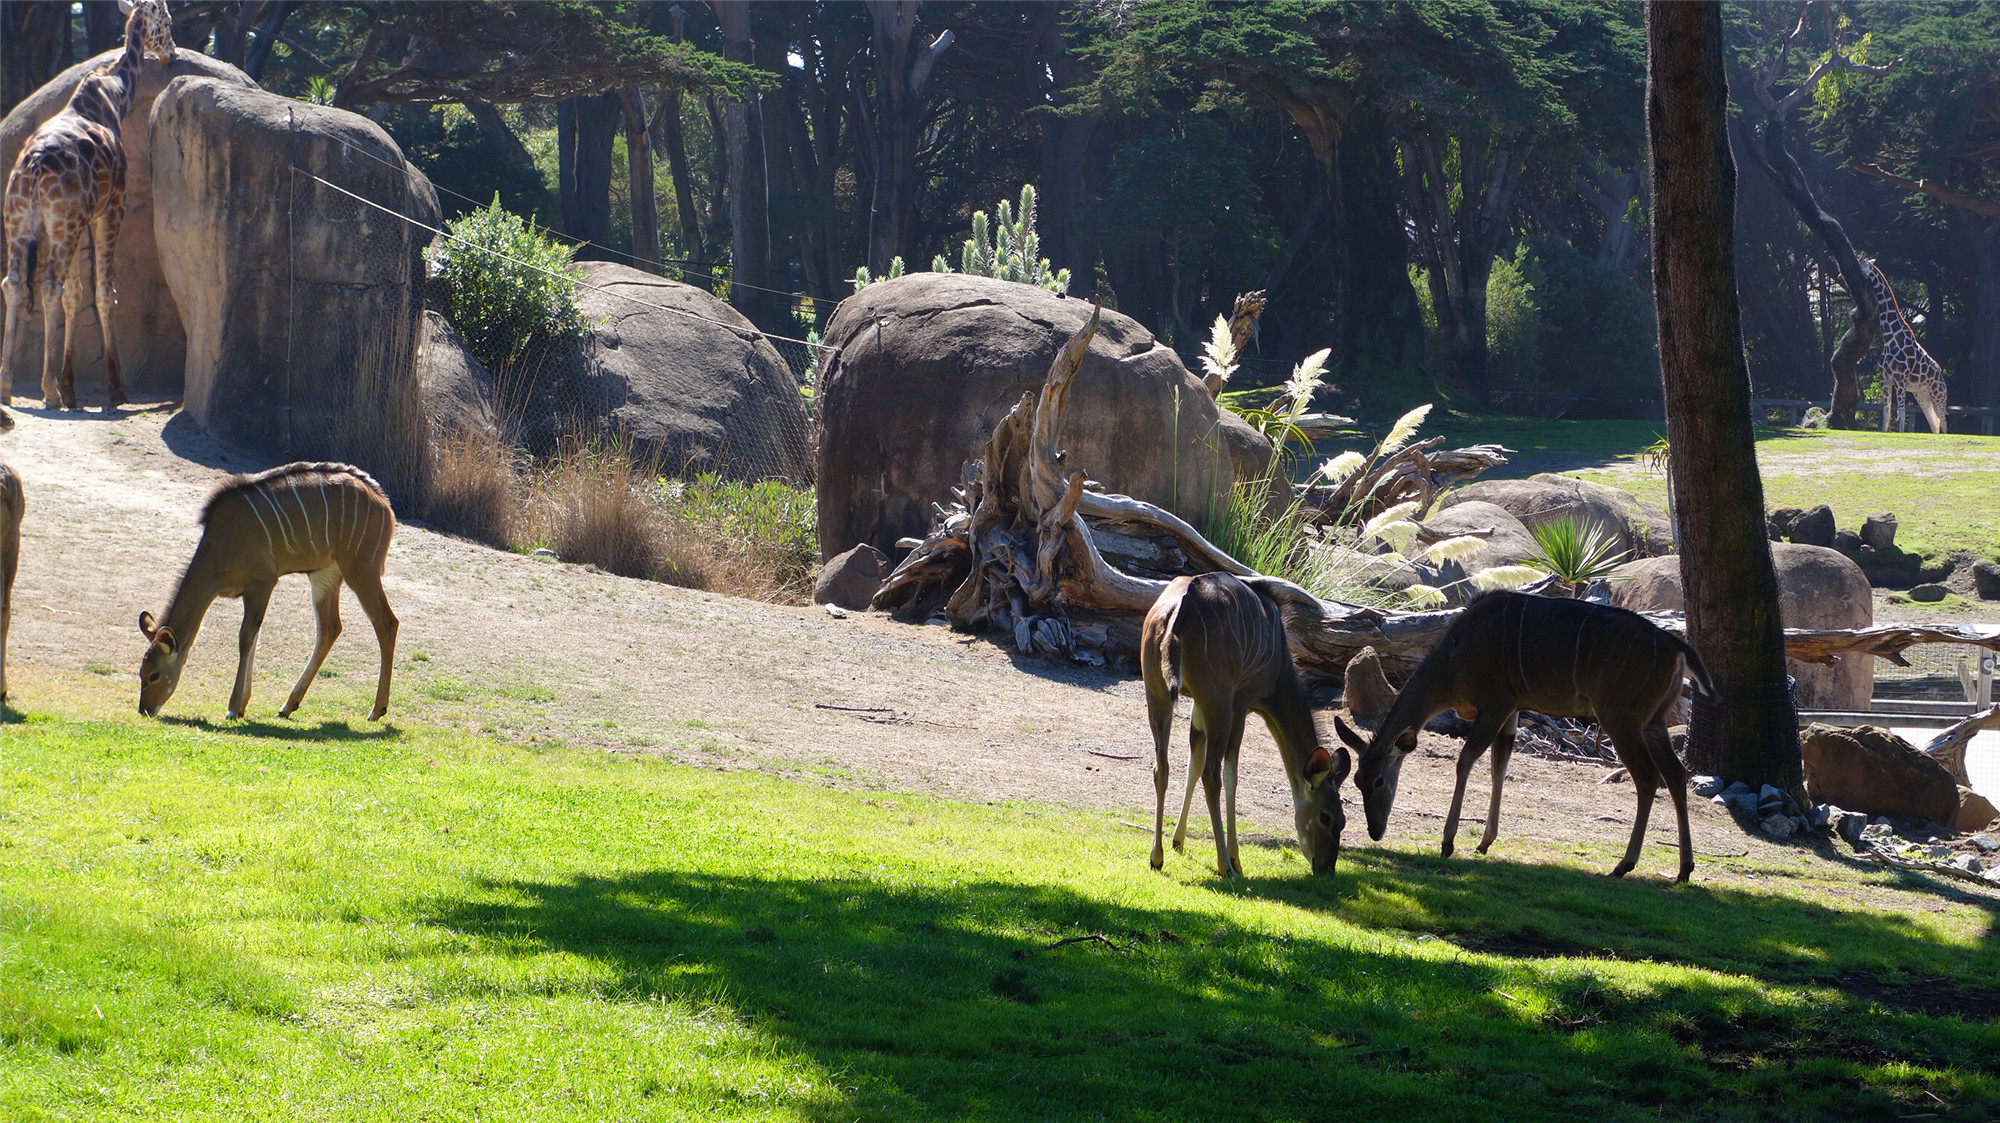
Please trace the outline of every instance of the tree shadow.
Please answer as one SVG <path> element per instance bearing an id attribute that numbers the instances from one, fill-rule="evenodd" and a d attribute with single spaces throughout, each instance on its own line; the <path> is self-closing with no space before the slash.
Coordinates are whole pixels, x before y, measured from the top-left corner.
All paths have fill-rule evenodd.
<path id="1" fill-rule="evenodd" d="M 1798 1103 L 1785 1081 L 1737 1088 L 1735 1070 L 1697 1054 L 1660 1059 L 1661 1029 L 1697 1014 L 1733 1048 L 1840 1057 L 1859 1048 L 1853 1029 L 1791 1011 L 1739 1034 L 1732 1012 L 1762 1002 L 1751 982 L 1704 976 L 1634 991 L 1596 985 L 1586 969 L 1550 1013 L 1532 1013 L 1510 990 L 1541 982 L 1531 968 L 1406 941 L 1245 930 L 1222 911 L 1124 906 L 1058 887 L 989 881 L 917 888 L 858 877 L 821 880 L 657 870 L 607 877 L 488 879 L 461 897 L 412 899 L 416 918 L 518 964 L 488 974 L 487 993 L 543 999 L 555 988 L 728 1011 L 729 1016 L 837 1079 L 842 1095 L 788 1104 L 807 1118 L 1265 1118 L 1319 1113 L 1309 1104 L 1368 1102 L 1371 1117 L 1400 1118 L 1466 1111 L 1507 1118 L 1564 1114 L 1636 1118 L 1631 1104 L 1713 1104 L 1719 1096 Z M 1357 876 L 1216 884 L 1216 891 L 1342 912 L 1370 908 L 1370 879 L 1388 870 L 1423 913 L 1446 916 L 1473 895 L 1504 888 L 1507 901 L 1535 904 L 1535 888 L 1591 898 L 1634 895 L 1705 925 L 1751 903 L 1699 890 L 1670 895 L 1573 871 L 1497 863 L 1439 879 L 1429 863 L 1386 859 Z M 1931 942 L 1918 928 L 1792 901 L 1797 916 L 1875 943 L 1889 959 Z M 1970 1028 L 1924 1050 L 1973 1060 Z M 1630 921 L 1601 942 L 1671 941 Z M 1576 1034 L 1568 1001 L 1578 989 L 1591 1032 Z M 559 964 L 571 956 L 597 964 L 586 980 Z"/>
<path id="2" fill-rule="evenodd" d="M 288 721 L 276 722 L 254 719 L 243 719 L 215 722 L 205 718 L 162 716 L 158 720 L 163 723 L 215 733 L 291 741 L 333 741 L 348 742 L 392 739 L 400 734 L 400 727 L 386 722 L 372 728 L 356 728 L 348 721 L 323 720 L 313 726 Z"/>

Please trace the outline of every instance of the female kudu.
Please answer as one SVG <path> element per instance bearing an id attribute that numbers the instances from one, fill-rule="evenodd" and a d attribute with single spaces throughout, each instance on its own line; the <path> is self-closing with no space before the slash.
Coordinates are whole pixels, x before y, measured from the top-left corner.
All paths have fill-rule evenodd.
<path id="1" fill-rule="evenodd" d="M 1346 750 L 1330 755 L 1319 743 L 1318 732 L 1291 659 L 1280 607 L 1267 591 L 1271 578 L 1240 579 L 1221 572 L 1172 580 L 1148 612 L 1142 627 L 1141 662 L 1155 747 L 1156 821 L 1151 866 L 1163 866 L 1163 814 L 1169 778 L 1168 749 L 1176 699 L 1184 690 L 1194 702 L 1190 734 L 1190 773 L 1173 847 L 1183 849 L 1195 778 L 1201 776 L 1216 843 L 1218 873 L 1242 877 L 1235 830 L 1236 768 L 1247 714 L 1261 713 L 1277 743 L 1292 796 L 1299 846 L 1315 874 L 1333 873 L 1345 820 L 1337 789 L 1351 766 Z M 1226 825 L 1218 799 L 1226 792 Z"/>
<path id="2" fill-rule="evenodd" d="M 24 511 L 24 499 L 19 476 L 10 465 L 0 461 L 0 703 L 7 698 L 6 667 L 6 646 L 11 617 L 12 590 L 18 564 L 21 524 Z M 0 433 L 14 427 L 11 418 L 0 416 Z"/>
<path id="3" fill-rule="evenodd" d="M 340 631 L 337 596 L 344 578 L 373 624 L 382 656 L 372 720 L 380 719 L 387 709 L 398 622 L 384 595 L 381 580 L 396 519 L 381 486 L 361 469 L 338 463 L 294 463 L 252 476 L 231 478 L 213 492 L 202 514 L 203 534 L 177 589 L 157 625 L 150 611 L 141 614 L 138 626 L 149 642 L 141 667 L 140 713 L 153 717 L 170 698 L 206 612 L 217 597 L 243 598 L 244 612 L 239 638 L 239 665 L 227 716 L 242 717 L 249 701 L 257 635 L 278 577 L 303 572 L 310 576 L 319 630 L 314 653 L 279 716 L 289 716 L 299 705 Z"/>

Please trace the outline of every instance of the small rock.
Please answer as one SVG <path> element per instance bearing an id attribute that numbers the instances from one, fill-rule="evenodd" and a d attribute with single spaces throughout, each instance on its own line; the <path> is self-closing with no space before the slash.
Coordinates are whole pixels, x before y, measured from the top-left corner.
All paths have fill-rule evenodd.
<path id="1" fill-rule="evenodd" d="M 1968 854 L 1958 854 L 1949 860 L 1948 864 L 1954 868 L 1973 873 L 1980 873 L 1984 867 L 1978 858 Z"/>
<path id="2" fill-rule="evenodd" d="M 1852 531 L 1843 529 L 1836 532 L 1833 545 L 1836 550 L 1851 554 L 1858 553 L 1865 545 L 1860 535 Z"/>
<path id="3" fill-rule="evenodd" d="M 1925 856 L 1935 859 L 1942 859 L 1951 856 L 1952 852 L 1948 846 L 1933 844 L 1924 848 Z"/>
<path id="4" fill-rule="evenodd" d="M 1981 831 L 1992 823 L 1995 818 L 2000 816 L 2000 809 L 1996 809 L 1993 803 L 1981 794 L 1968 787 L 1959 786 L 1960 804 L 1957 819 L 1952 825 L 1962 832 Z"/>
<path id="5" fill-rule="evenodd" d="M 1797 821 L 1788 815 L 1774 814 L 1762 819 L 1759 826 L 1767 833 L 1780 838 L 1790 837 L 1798 831 Z"/>
<path id="6" fill-rule="evenodd" d="M 1867 516 L 1859 533 L 1860 540 L 1872 548 L 1879 550 L 1887 550 L 1894 546 L 1897 528 L 1897 518 L 1892 512 Z"/>
<path id="7" fill-rule="evenodd" d="M 1796 521 L 1806 513 L 1801 508 L 1780 508 L 1771 512 L 1767 519 L 1767 528 L 1771 540 L 1780 540 L 1790 534 Z"/>
<path id="8" fill-rule="evenodd" d="M 1721 779 L 1711 776 L 1697 775 L 1690 778 L 1692 790 L 1697 797 L 1704 798 L 1712 797 L 1720 793 L 1727 786 Z"/>
<path id="9" fill-rule="evenodd" d="M 530 553 L 530 557 L 560 560 L 556 552 L 547 548 L 538 548 Z"/>
<path id="10" fill-rule="evenodd" d="M 1861 829 L 1859 833 L 1860 837 L 1867 840 L 1876 840 L 1889 838 L 1893 836 L 1893 827 L 1885 822 L 1878 821 L 1869 824 Z"/>
<path id="11" fill-rule="evenodd" d="M 1936 583 L 1923 583 L 1915 586 L 1909 590 L 1908 595 L 1912 601 L 1931 603 L 1941 601 L 1951 592 L 1946 586 Z"/>
<path id="12" fill-rule="evenodd" d="M 1821 504 L 1806 511 L 1795 520 L 1790 527 L 1787 537 L 1793 543 L 1831 547 L 1834 541 L 1836 526 L 1834 514 L 1829 506 Z"/>
<path id="13" fill-rule="evenodd" d="M 2000 566 L 1990 561 L 1979 561 L 1972 568 L 1972 577 L 1976 594 L 1983 600 L 2000 600 Z"/>
<path id="14" fill-rule="evenodd" d="M 828 615 L 836 619 L 846 619 L 849 615 L 848 610 L 836 604 L 828 603 L 823 606 Z"/>
<path id="15" fill-rule="evenodd" d="M 1811 829 L 1825 828 L 1830 820 L 1832 809 L 1829 805 L 1822 804 L 1809 809 L 1803 818 Z"/>
<path id="16" fill-rule="evenodd" d="M 2000 865 L 1996 865 L 1983 871 L 1981 875 L 1984 879 L 2000 884 Z"/>
<path id="17" fill-rule="evenodd" d="M 825 563 L 816 577 L 812 598 L 814 603 L 837 605 L 850 610 L 862 611 L 868 609 L 871 601 L 891 570 L 887 557 L 870 544 L 860 543 Z"/>
<path id="18" fill-rule="evenodd" d="M 1853 845 L 1858 846 L 1866 835 L 1867 827 L 1866 816 L 1836 808 L 1829 808 L 1828 821 L 1835 833 Z"/>
<path id="19" fill-rule="evenodd" d="M 1741 781 L 1737 781 L 1729 784 L 1721 793 L 1725 797 L 1732 795 L 1743 794 L 1750 794 L 1752 790 L 1749 786 Z"/>
<path id="20" fill-rule="evenodd" d="M 1990 853 L 2000 849 L 2000 841 L 1988 834 L 1981 833 L 1971 836 L 1968 841 L 1983 852 Z"/>

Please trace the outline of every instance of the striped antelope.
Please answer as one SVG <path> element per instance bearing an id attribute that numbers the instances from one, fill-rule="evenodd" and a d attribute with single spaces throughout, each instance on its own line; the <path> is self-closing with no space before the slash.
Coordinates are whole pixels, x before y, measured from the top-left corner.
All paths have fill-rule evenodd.
<path id="1" fill-rule="evenodd" d="M 396 519 L 380 485 L 361 469 L 338 463 L 293 463 L 255 475 L 233 477 L 215 489 L 202 512 L 203 535 L 159 623 L 148 611 L 140 615 L 139 628 L 149 642 L 141 666 L 140 713 L 154 717 L 172 694 L 206 613 L 217 597 L 242 598 L 245 607 L 239 638 L 239 665 L 227 717 L 242 717 L 249 702 L 257 637 L 272 592 L 280 576 L 303 572 L 310 576 L 318 628 L 315 651 L 279 716 L 288 716 L 296 710 L 340 632 L 338 593 L 343 579 L 350 585 L 375 629 L 382 656 L 372 720 L 380 719 L 387 709 L 398 621 L 384 595 L 381 580 Z"/>
<path id="2" fill-rule="evenodd" d="M 7 698 L 6 667 L 6 646 L 11 619 L 12 591 L 18 564 L 21 526 L 24 509 L 24 499 L 20 477 L 10 465 L 0 461 L 0 703 Z M 11 418 L 6 418 L 0 432 L 12 427 Z"/>
<path id="3" fill-rule="evenodd" d="M 1216 841 L 1218 873 L 1242 877 L 1235 826 L 1237 763 L 1247 715 L 1253 710 L 1263 716 L 1277 744 L 1291 792 L 1300 849 L 1316 875 L 1333 873 L 1345 820 L 1337 789 L 1352 763 L 1346 749 L 1330 755 L 1320 744 L 1318 732 L 1291 658 L 1277 598 L 1283 591 L 1267 578 L 1239 579 L 1221 572 L 1174 579 L 1147 612 L 1142 628 L 1141 660 L 1155 749 L 1156 815 L 1151 868 L 1163 867 L 1164 809 L 1169 780 L 1168 748 L 1176 700 L 1184 690 L 1194 702 L 1190 734 L 1190 771 L 1173 847 L 1183 851 L 1195 778 L 1200 775 Z M 1218 795 L 1226 791 L 1228 815 L 1225 828 Z"/>
<path id="4" fill-rule="evenodd" d="M 1676 807 L 1681 857 L 1678 881 L 1686 882 L 1694 865 L 1687 812 L 1687 771 L 1671 749 L 1664 718 L 1680 695 L 1684 668 L 1704 697 L 1717 693 L 1693 648 L 1636 613 L 1581 601 L 1498 591 L 1477 599 L 1454 621 L 1402 689 L 1370 742 L 1336 718 L 1340 737 L 1360 754 L 1357 774 L 1371 839 L 1381 840 L 1395 799 L 1401 762 L 1415 746 L 1418 728 L 1448 708 L 1473 724 L 1458 758 L 1456 784 L 1444 830 L 1442 855 L 1451 856 L 1467 778 L 1490 744 L 1493 750 L 1490 804 L 1479 852 L 1484 854 L 1497 836 L 1501 792 L 1521 709 L 1565 717 L 1595 716 L 1629 772 L 1638 795 L 1637 813 L 1627 851 L 1611 873 L 1616 878 L 1632 870 L 1640 854 L 1656 788 L 1664 780 Z"/>

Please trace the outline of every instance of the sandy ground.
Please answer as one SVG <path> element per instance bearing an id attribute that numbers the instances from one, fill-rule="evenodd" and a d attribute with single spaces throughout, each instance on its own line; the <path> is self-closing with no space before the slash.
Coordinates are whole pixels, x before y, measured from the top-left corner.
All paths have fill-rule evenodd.
<path id="1" fill-rule="evenodd" d="M 978 801 L 1025 800 L 1103 810 L 1150 829 L 1153 793 L 1143 690 L 1134 676 L 1022 659 L 986 640 L 861 614 L 838 620 L 817 609 L 769 605 L 638 581 L 498 551 L 406 523 L 390 551 L 385 588 L 402 625 L 390 722 L 480 730 L 511 740 L 665 754 L 694 764 L 796 775 L 844 786 L 925 792 Z M 135 702 L 141 609 L 161 610 L 199 535 L 195 517 L 204 496 L 227 474 L 271 465 L 220 447 L 169 403 L 109 416 L 21 410 L 0 451 L 24 476 L 28 505 L 9 666 L 15 708 L 72 715 Z M 1600 786 L 1601 767 L 1516 757 L 1507 789 L 1500 854 L 1510 834 L 1590 847 L 1588 860 L 1612 861 L 1628 830 L 1635 802 L 1630 785 Z M 373 635 L 350 592 L 342 597 L 347 630 L 293 724 L 364 728 L 376 658 Z M 280 727 L 274 713 L 310 649 L 312 620 L 304 577 L 283 581 L 265 624 L 250 719 Z M 1390 839 L 1434 847 L 1448 799 L 1457 743 L 1428 735 L 1406 766 Z M 237 605 L 218 603 L 165 717 L 220 721 L 233 674 Z M 1290 810 L 1274 745 L 1254 720 L 1243 750 L 1239 810 L 1251 838 L 1289 838 Z M 1716 805 L 1693 801 L 1695 843 L 1700 862 L 1779 849 L 1744 833 Z M 1469 828 L 1481 823 L 1487 796 L 1483 765 L 1468 792 Z M 1652 819 L 1651 838 L 1671 842 L 1673 815 L 1664 798 Z M 1673 851 L 1649 845 L 1643 872 L 1670 873 Z M 1347 846 L 1367 845 L 1352 793 Z M 1173 757 L 1176 797 L 1185 765 L 1183 716 Z M 1137 861 L 1150 841 L 1134 832 Z"/>

